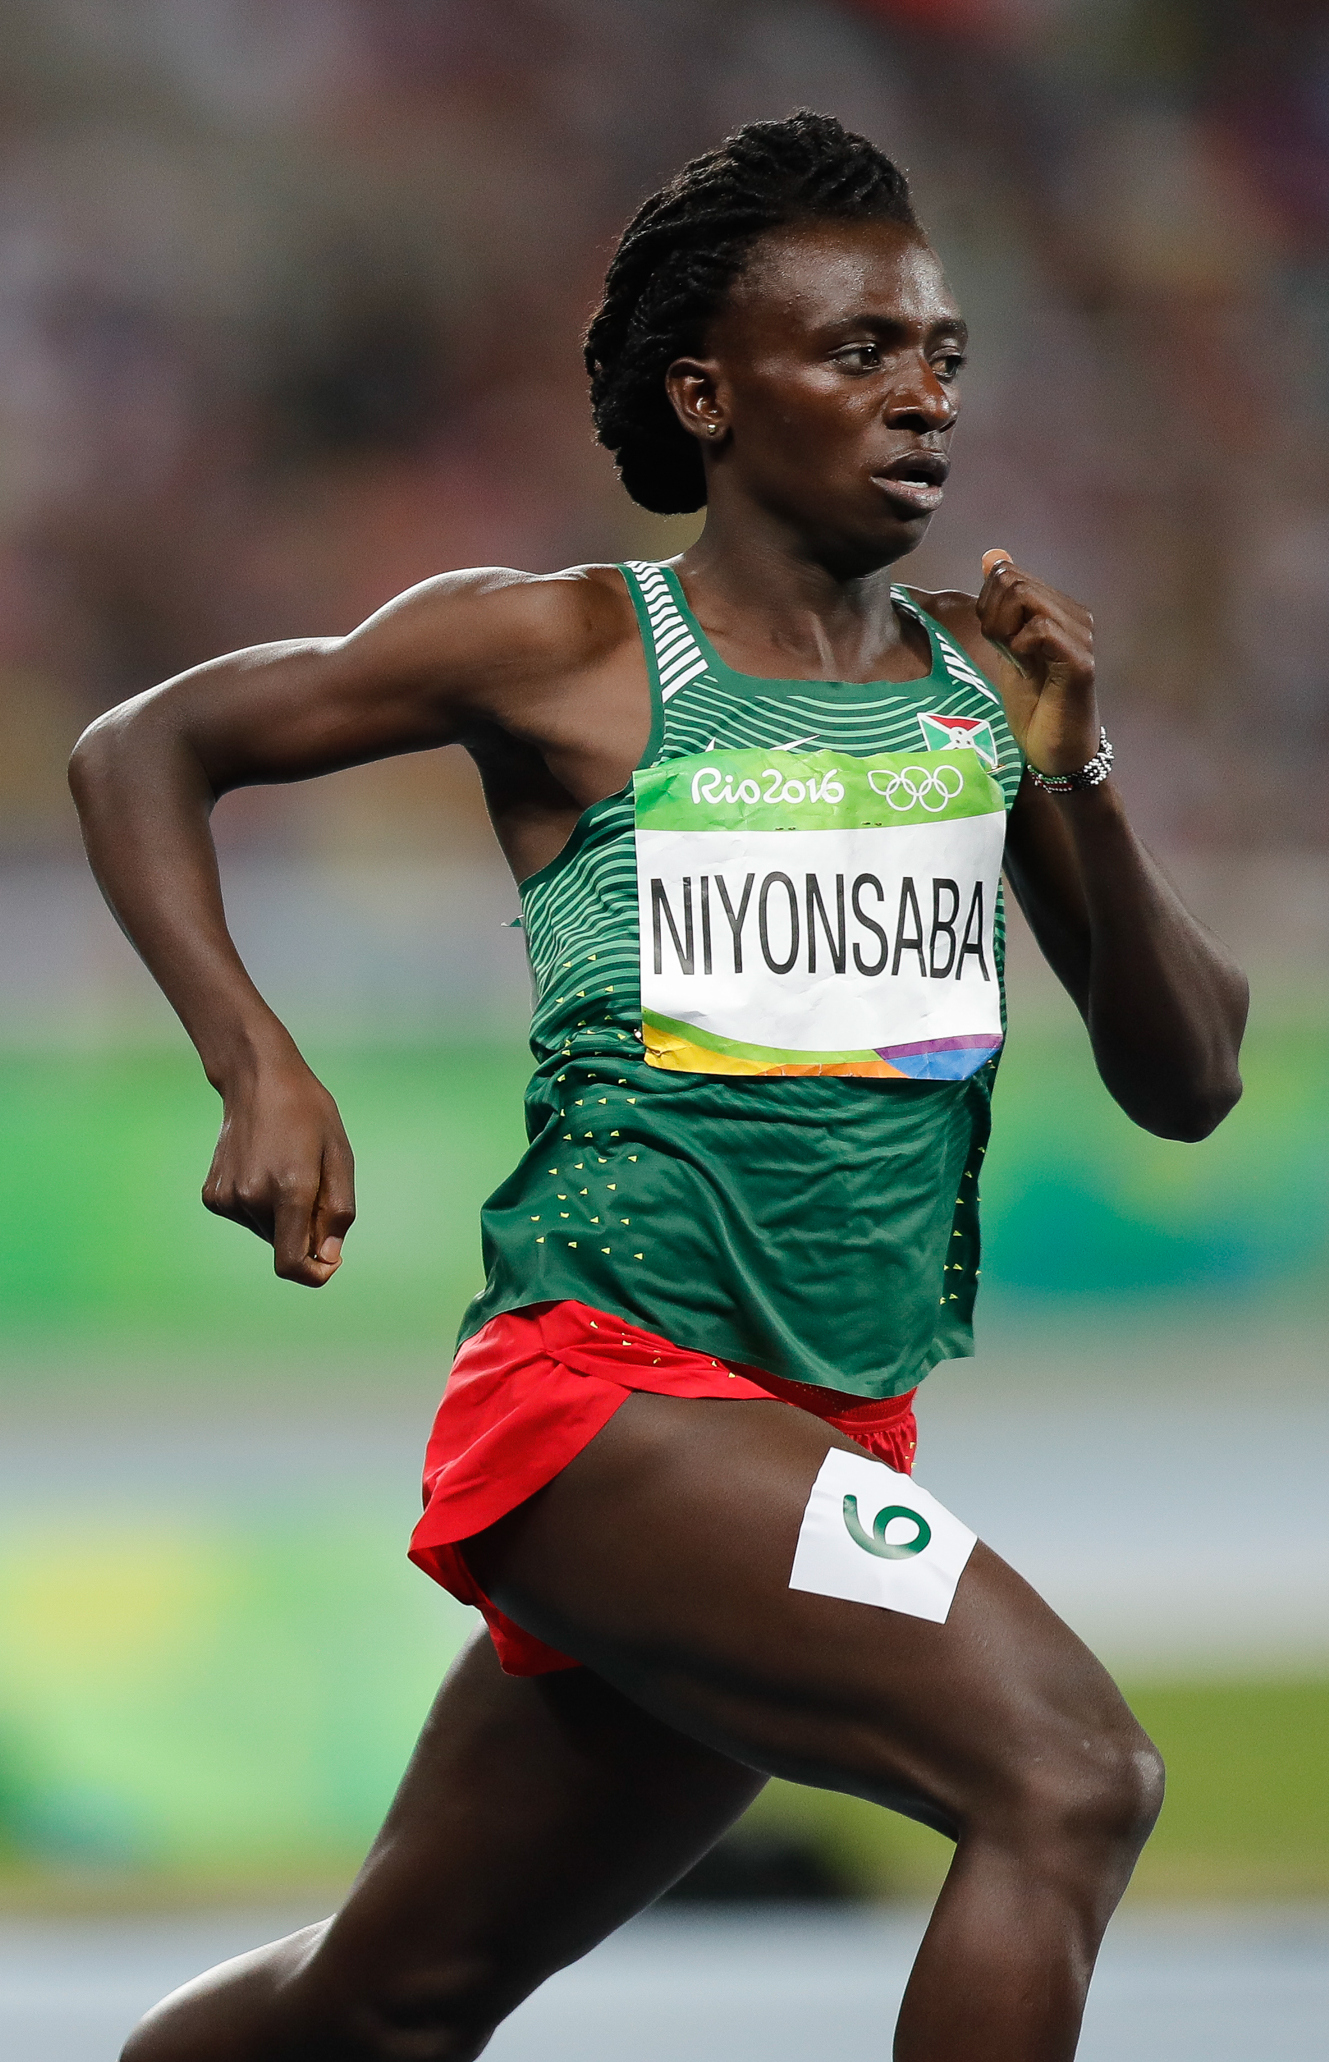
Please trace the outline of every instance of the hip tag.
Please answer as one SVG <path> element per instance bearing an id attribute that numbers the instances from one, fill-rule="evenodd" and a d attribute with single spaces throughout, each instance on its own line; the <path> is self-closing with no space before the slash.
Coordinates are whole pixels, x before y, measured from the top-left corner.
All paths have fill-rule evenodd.
<path id="1" fill-rule="evenodd" d="M 719 751 L 671 760 L 634 775 L 643 1036 L 649 1064 L 674 1071 L 759 1075 L 839 1074 L 953 1080 L 969 1077 L 1002 1045 L 1001 987 L 995 953 L 995 918 L 1007 819 L 1003 791 L 975 750 L 953 747 L 868 756 L 752 750 Z"/>
<path id="2" fill-rule="evenodd" d="M 873 1605 L 938 1623 L 945 1623 L 960 1578 L 976 1542 L 976 1535 L 916 1482 L 865 1456 L 834 1449 L 827 1454 L 812 1489 L 801 1524 L 788 1588 Z"/>

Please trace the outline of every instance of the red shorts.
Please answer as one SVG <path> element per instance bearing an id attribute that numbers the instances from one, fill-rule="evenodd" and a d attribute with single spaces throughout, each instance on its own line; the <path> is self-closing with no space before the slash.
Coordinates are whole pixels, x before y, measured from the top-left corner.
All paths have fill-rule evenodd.
<path id="1" fill-rule="evenodd" d="M 554 1478 L 593 1438 L 634 1390 L 688 1397 L 779 1400 L 808 1411 L 842 1431 L 897 1472 L 911 1473 L 916 1443 L 913 1392 L 885 1401 L 848 1402 L 842 1394 L 792 1382 L 684 1348 L 574 1300 L 531 1306 L 495 1317 L 459 1348 L 429 1441 L 424 1468 L 425 1511 L 411 1538 L 410 1558 L 458 1599 L 481 1610 L 506 1673 L 532 1675 L 580 1665 L 507 1619 L 479 1588 L 464 1559 L 460 1543 L 487 1528 Z"/>

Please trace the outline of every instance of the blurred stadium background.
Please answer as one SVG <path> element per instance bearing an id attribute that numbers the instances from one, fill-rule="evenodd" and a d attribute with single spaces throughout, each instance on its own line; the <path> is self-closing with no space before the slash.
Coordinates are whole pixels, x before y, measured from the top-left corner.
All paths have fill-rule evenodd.
<path id="1" fill-rule="evenodd" d="M 907 575 L 920 586 L 975 585 L 980 549 L 996 541 L 1094 607 L 1120 780 L 1147 837 L 1253 972 L 1246 1100 L 1210 1143 L 1184 1148 L 1135 1133 L 1095 1083 L 1074 1018 L 1017 935 L 1009 1044 L 986 1192 L 988 1290 L 976 1362 L 937 1374 L 923 1400 L 921 1476 L 980 1526 L 1115 1663 L 1171 1761 L 1172 1796 L 1134 1893 L 1139 1899 L 1329 1899 L 1329 1407 L 1324 1388 L 1329 917 L 1329 18 L 1314 0 L 3 0 L 0 119 L 0 1902 L 26 1910 L 314 1895 L 345 1880 L 385 1804 L 435 1682 L 469 1620 L 403 1561 L 423 1436 L 478 1263 L 475 1209 L 518 1145 L 526 983 L 515 911 L 467 762 L 450 752 L 227 801 L 217 813 L 230 908 L 255 971 L 340 1099 L 360 1160 L 362 1215 L 343 1275 L 317 1299 L 274 1282 L 263 1249 L 198 1208 L 218 1106 L 83 870 L 62 765 L 80 727 L 109 704 L 220 649 L 350 626 L 406 584 L 459 563 L 559 564 L 676 551 L 694 530 L 635 510 L 590 439 L 577 342 L 615 232 L 642 194 L 740 120 L 815 104 L 868 131 L 907 165 L 976 334 L 947 508 Z M 708 1888 L 909 1897 L 937 1881 L 940 1843 L 862 1807 L 774 1790 Z"/>

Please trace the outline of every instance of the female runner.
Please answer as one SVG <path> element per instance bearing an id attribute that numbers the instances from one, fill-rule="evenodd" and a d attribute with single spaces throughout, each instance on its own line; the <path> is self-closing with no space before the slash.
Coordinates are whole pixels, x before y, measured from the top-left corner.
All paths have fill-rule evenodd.
<path id="1" fill-rule="evenodd" d="M 913 1389 L 936 1362 L 968 1352 L 978 1259 L 977 1180 L 1001 1035 L 999 867 L 1083 1016 L 1105 1084 L 1135 1122 L 1173 1139 L 1203 1138 L 1235 1103 L 1246 985 L 1136 841 L 1106 767 L 1086 610 L 994 552 L 978 597 L 892 587 L 889 568 L 919 544 L 946 480 L 966 330 L 896 167 L 833 120 L 808 114 L 747 127 L 644 204 L 622 238 L 586 342 L 596 424 L 634 498 L 656 512 L 707 508 L 704 536 L 671 566 L 582 567 L 548 577 L 487 568 L 424 582 L 347 636 L 264 646 L 206 664 L 108 714 L 80 742 L 72 772 L 93 865 L 111 904 L 179 1013 L 225 1106 L 204 1201 L 272 1243 L 278 1275 L 317 1288 L 336 1272 L 353 1212 L 351 1153 L 335 1106 L 247 977 L 227 932 L 207 819 L 220 793 L 457 742 L 471 751 L 522 900 L 536 989 L 527 1155 L 484 1210 L 487 1284 L 471 1310 L 431 1444 L 413 1557 L 488 1620 L 446 1680 L 376 1846 L 337 1916 L 203 1976 L 150 2012 L 125 2049 L 132 2062 L 329 2062 L 472 2057 L 527 1993 L 658 1896 L 719 1837 L 772 1774 L 861 1795 L 944 1831 L 957 1849 L 906 1991 L 895 2041 L 902 2062 L 1057 2062 L 1073 2053 L 1095 1951 L 1161 1803 L 1160 1760 L 1099 1663 L 1026 1584 L 911 1481 Z"/>

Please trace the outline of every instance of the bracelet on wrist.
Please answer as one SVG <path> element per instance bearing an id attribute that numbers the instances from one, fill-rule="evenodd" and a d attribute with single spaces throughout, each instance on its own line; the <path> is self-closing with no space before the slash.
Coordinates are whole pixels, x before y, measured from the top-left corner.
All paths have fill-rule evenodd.
<path id="1" fill-rule="evenodd" d="M 1034 784 L 1045 791 L 1054 794 L 1065 794 L 1096 788 L 1109 777 L 1114 761 L 1114 752 L 1105 731 L 1100 728 L 1100 748 L 1082 769 L 1068 774 L 1050 774 L 1041 771 L 1028 761 L 1027 770 Z"/>

